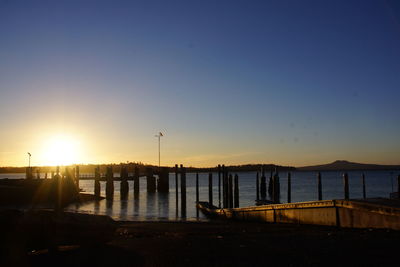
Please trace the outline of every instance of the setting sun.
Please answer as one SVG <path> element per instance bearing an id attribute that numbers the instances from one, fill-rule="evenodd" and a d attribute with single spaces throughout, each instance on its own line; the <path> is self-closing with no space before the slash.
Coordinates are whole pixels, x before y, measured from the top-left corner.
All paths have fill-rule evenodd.
<path id="1" fill-rule="evenodd" d="M 79 162 L 80 156 L 80 149 L 79 142 L 75 139 L 70 136 L 62 135 L 59 135 L 51 137 L 45 141 L 43 148 L 42 157 L 44 165 L 67 165 Z"/>

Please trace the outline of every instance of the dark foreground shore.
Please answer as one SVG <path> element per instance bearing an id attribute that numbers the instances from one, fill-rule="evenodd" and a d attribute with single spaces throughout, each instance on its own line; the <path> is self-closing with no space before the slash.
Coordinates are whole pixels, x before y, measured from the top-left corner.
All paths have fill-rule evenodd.
<path id="1" fill-rule="evenodd" d="M 265 266 L 269 265 L 290 266 L 337 266 L 341 265 L 350 266 L 398 266 L 399 260 L 398 248 L 400 240 L 400 232 L 396 231 L 363 229 L 340 229 L 329 227 L 290 225 L 258 223 L 246 223 L 222 221 L 197 223 L 193 222 L 137 222 L 117 223 L 117 229 L 111 241 L 107 243 L 82 246 L 68 246 L 60 247 L 58 252 L 49 252 L 45 250 L 34 251 L 27 256 L 25 260 L 21 260 L 19 264 L 29 266 L 203 266 Z"/>

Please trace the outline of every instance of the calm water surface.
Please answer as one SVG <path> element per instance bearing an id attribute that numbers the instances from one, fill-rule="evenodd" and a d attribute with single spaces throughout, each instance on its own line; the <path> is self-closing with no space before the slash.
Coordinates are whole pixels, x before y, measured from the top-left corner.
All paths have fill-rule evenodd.
<path id="1" fill-rule="evenodd" d="M 113 201 L 104 200 L 77 205 L 70 205 L 67 210 L 86 213 L 108 215 L 117 220 L 206 220 L 201 212 L 197 215 L 195 204 L 195 173 L 187 173 L 187 207 L 186 218 L 181 218 L 181 204 L 179 199 L 178 211 L 176 210 L 175 185 L 175 175 L 170 173 L 170 192 L 166 194 L 159 193 L 147 194 L 146 189 L 146 177 L 140 178 L 140 192 L 138 197 L 133 196 L 133 181 L 129 181 L 129 195 L 127 200 L 121 200 L 119 189 L 121 185 L 119 181 L 114 182 L 115 191 Z M 400 171 L 365 171 L 367 197 L 388 197 L 390 192 L 396 191 L 397 185 L 397 176 Z M 312 201 L 317 199 L 317 181 L 315 172 L 292 172 L 292 202 Z M 339 199 L 343 198 L 342 172 L 322 172 L 323 199 Z M 256 172 L 251 172 L 239 173 L 240 201 L 240 207 L 253 206 L 256 196 L 255 188 Z M 349 172 L 350 198 L 362 198 L 361 170 Z M 208 174 L 199 174 L 200 196 L 200 201 L 208 201 Z M 286 203 L 287 199 L 287 172 L 280 172 L 281 202 Z M 86 193 L 94 193 L 94 181 L 90 180 L 80 181 L 80 186 Z M 213 173 L 213 192 L 214 205 L 218 205 L 218 175 Z M 24 178 L 24 174 L 0 174 L 0 178 Z M 101 182 L 101 195 L 105 197 L 105 182 Z"/>

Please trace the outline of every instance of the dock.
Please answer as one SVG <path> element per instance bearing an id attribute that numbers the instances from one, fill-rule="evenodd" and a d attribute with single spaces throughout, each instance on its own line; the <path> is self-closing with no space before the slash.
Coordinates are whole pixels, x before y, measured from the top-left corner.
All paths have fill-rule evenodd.
<path id="1" fill-rule="evenodd" d="M 197 207 L 207 216 L 211 218 L 230 219 L 244 221 L 259 221 L 271 223 L 285 223 L 332 226 L 347 228 L 375 228 L 400 230 L 400 200 L 396 199 L 376 198 L 368 199 L 332 200 L 313 201 L 282 204 L 276 204 L 237 208 L 229 208 L 221 209 L 211 205 L 207 202 L 198 202 Z"/>

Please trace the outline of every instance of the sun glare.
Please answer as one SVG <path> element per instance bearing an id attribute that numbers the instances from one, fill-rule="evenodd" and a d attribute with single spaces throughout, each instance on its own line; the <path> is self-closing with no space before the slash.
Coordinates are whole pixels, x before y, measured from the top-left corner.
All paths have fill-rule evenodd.
<path id="1" fill-rule="evenodd" d="M 43 165 L 68 165 L 78 163 L 80 159 L 80 153 L 78 141 L 73 138 L 69 136 L 62 135 L 58 135 L 50 138 L 45 142 L 43 153 Z"/>

